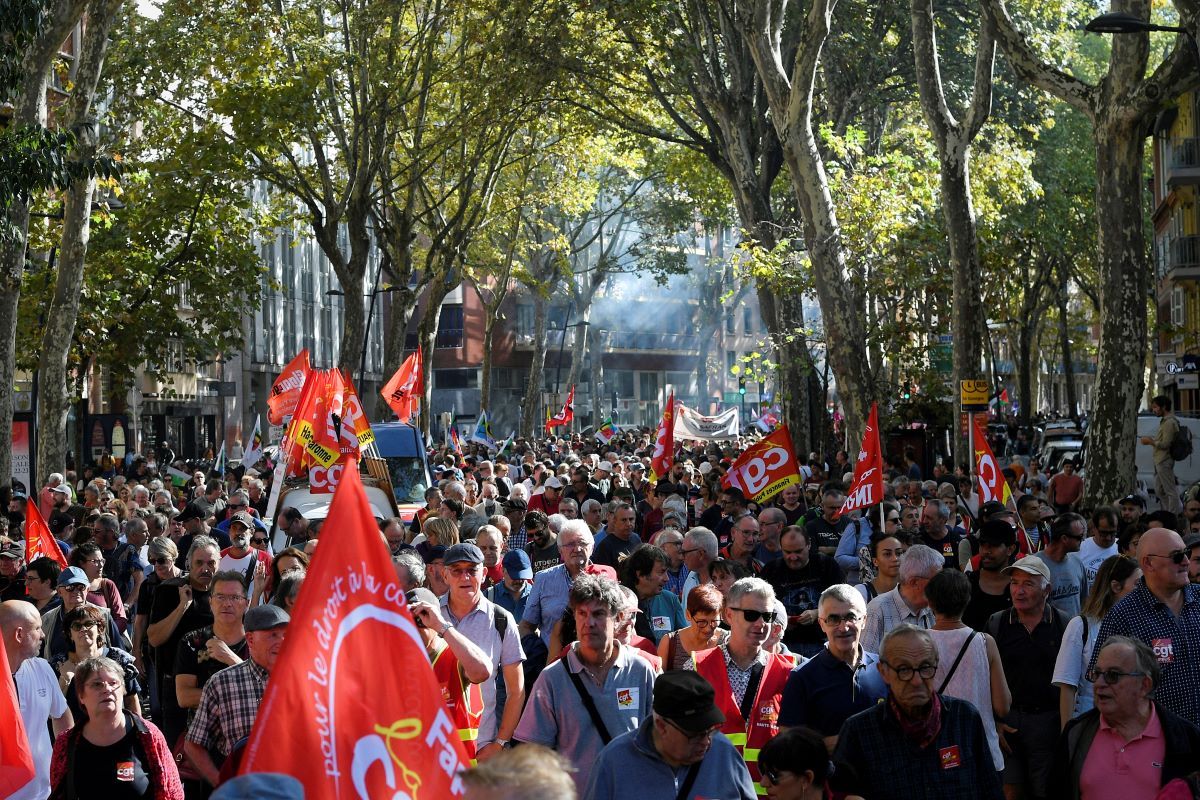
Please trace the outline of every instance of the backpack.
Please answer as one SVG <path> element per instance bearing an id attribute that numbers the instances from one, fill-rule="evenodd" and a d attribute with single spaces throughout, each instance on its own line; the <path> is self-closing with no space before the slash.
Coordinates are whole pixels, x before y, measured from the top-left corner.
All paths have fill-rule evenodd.
<path id="1" fill-rule="evenodd" d="M 1179 424 L 1176 432 L 1172 438 L 1169 447 L 1169 454 L 1172 460 L 1177 462 L 1187 459 L 1192 453 L 1193 449 L 1190 431 L 1186 426 Z"/>

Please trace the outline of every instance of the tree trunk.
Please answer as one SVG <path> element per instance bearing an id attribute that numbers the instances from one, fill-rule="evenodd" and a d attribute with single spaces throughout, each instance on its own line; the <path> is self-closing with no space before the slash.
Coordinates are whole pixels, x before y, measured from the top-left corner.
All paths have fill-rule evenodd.
<path id="1" fill-rule="evenodd" d="M 586 330 L 591 326 L 583 324 L 590 322 L 590 314 L 591 306 L 590 297 L 577 299 L 576 314 L 576 323 L 578 327 L 572 328 L 573 336 L 571 351 L 571 362 L 566 382 L 560 387 L 560 392 L 564 397 L 571 386 L 575 386 L 581 376 L 587 341 Z"/>
<path id="2" fill-rule="evenodd" d="M 1031 418 L 1035 404 L 1033 394 L 1033 376 L 1034 362 L 1032 352 L 1038 324 L 1035 320 L 1020 320 L 1017 335 L 1016 362 L 1018 389 L 1018 401 L 1020 405 L 1018 416 L 1018 427 L 1025 431 L 1032 442 L 1032 431 Z"/>
<path id="3" fill-rule="evenodd" d="M 443 274 L 430 281 L 427 297 L 427 306 L 418 327 L 418 341 L 423 353 L 422 364 L 422 379 L 425 393 L 420 407 L 418 427 L 429 441 L 433 411 L 431 407 L 433 362 L 436 348 L 436 339 L 443 301 L 452 287 L 448 286 Z"/>
<path id="4" fill-rule="evenodd" d="M 544 422 L 540 414 L 541 408 L 541 398 L 542 376 L 546 354 L 546 324 L 547 298 L 535 288 L 532 293 L 535 313 L 534 337 L 526 391 L 522 405 L 521 427 L 522 435 L 527 439 L 533 439 L 542 428 Z"/>
<path id="5" fill-rule="evenodd" d="M 1147 258 L 1143 209 L 1143 139 L 1139 123 L 1113 122 L 1095 127 L 1097 170 L 1096 206 L 1098 211 L 1100 296 L 1103 309 L 1095 399 L 1087 435 L 1085 507 L 1110 502 L 1134 490 L 1134 474 L 1137 414 L 1144 390 L 1144 366 L 1147 341 L 1147 299 L 1151 269 Z"/>
<path id="6" fill-rule="evenodd" d="M 777 374 L 776 394 L 781 410 L 783 423 L 787 425 L 796 453 L 806 453 L 811 449 L 814 435 L 809 400 L 809 380 L 815 369 L 804 333 L 803 295 L 799 293 L 781 293 L 776 299 L 776 319 L 779 331 L 775 339 L 775 346 L 779 367 Z"/>
<path id="7" fill-rule="evenodd" d="M 481 373 L 481 386 L 480 405 L 481 411 L 488 411 L 490 407 L 490 398 L 492 383 L 493 343 L 496 319 L 496 315 L 489 313 L 485 319 Z"/>
<path id="8" fill-rule="evenodd" d="M 603 363 L 603 354 L 598 342 L 598 333 L 593 326 L 588 326 L 584 331 L 587 341 L 587 351 L 589 362 L 589 392 L 591 396 L 593 432 L 598 430 L 603 422 L 602 399 L 600 385 L 602 381 Z"/>

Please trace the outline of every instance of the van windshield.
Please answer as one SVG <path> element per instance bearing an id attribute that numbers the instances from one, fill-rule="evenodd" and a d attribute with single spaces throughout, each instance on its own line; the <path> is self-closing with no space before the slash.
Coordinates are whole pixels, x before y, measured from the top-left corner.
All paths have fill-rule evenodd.
<path id="1" fill-rule="evenodd" d="M 424 494 L 428 487 L 423 464 L 420 458 L 408 456 L 390 456 L 385 458 L 391 479 L 397 504 L 415 503 L 422 505 L 425 501 Z"/>

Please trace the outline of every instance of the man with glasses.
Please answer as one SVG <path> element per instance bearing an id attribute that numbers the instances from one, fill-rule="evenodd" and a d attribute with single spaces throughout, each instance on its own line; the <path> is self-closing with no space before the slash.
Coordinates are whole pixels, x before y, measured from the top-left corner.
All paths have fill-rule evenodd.
<path id="1" fill-rule="evenodd" d="M 979 713 L 969 702 L 937 694 L 933 681 L 938 665 L 938 651 L 929 631 L 904 623 L 888 632 L 884 639 L 878 669 L 888 686 L 890 699 L 848 719 L 841 729 L 833 761 L 854 766 L 854 772 L 840 788 L 851 794 L 884 800 L 891 798 L 975 798 L 983 800 L 999 800 L 1004 796 Z"/>
<path id="2" fill-rule="evenodd" d="M 754 800 L 756 792 L 742 757 L 728 738 L 719 732 L 725 717 L 715 701 L 713 687 L 701 676 L 686 670 L 672 670 L 660 675 L 653 684 L 653 712 L 638 729 L 617 737 L 602 750 L 592 769 L 589 785 L 582 797 L 588 800 L 623 800 L 633 795 L 649 798 L 692 797 L 719 797 L 731 800 Z"/>
<path id="3" fill-rule="evenodd" d="M 778 733 L 781 697 L 794 662 L 790 658 L 765 651 L 764 646 L 776 617 L 774 591 L 769 583 L 757 578 L 743 578 L 734 583 L 727 594 L 724 617 L 731 634 L 725 644 L 694 655 L 694 669 L 712 685 L 717 706 L 725 717 L 721 730 L 741 753 L 759 792 L 758 754 L 763 745 Z"/>
<path id="4" fill-rule="evenodd" d="M 684 535 L 680 551 L 684 566 L 690 572 L 682 586 L 680 599 L 685 606 L 690 590 L 698 585 L 712 583 L 709 567 L 718 555 L 719 550 L 717 536 L 706 527 L 693 527 Z"/>
<path id="5" fill-rule="evenodd" d="M 57 591 L 62 602 L 42 615 L 42 628 L 45 634 L 42 644 L 41 657 L 48 661 L 63 657 L 68 653 L 68 634 L 62 621 L 67 613 L 88 603 L 86 593 L 90 582 L 86 574 L 80 567 L 73 566 L 65 569 L 60 573 L 57 584 Z M 108 609 L 103 609 L 107 622 L 107 637 L 111 645 L 122 648 L 127 646 L 116 623 Z"/>
<path id="6" fill-rule="evenodd" d="M 1154 652 L 1143 642 L 1123 636 L 1112 636 L 1103 644 L 1089 678 L 1094 684 L 1095 708 L 1068 723 L 1061 738 L 1052 785 L 1053 796 L 1073 799 L 1154 797 L 1165 784 L 1176 779 L 1186 779 L 1200 761 L 1200 730 L 1163 707 L 1152 698 L 1161 673 Z"/>
<path id="7" fill-rule="evenodd" d="M 742 491 L 736 487 L 730 487 L 721 491 L 720 502 L 722 517 L 714 530 L 719 542 L 719 546 L 723 547 L 729 544 L 731 530 L 736 520 L 747 512 L 747 501 Z"/>
<path id="8" fill-rule="evenodd" d="M 1052 684 L 1054 668 L 1067 622 L 1066 616 L 1048 602 L 1051 591 L 1051 573 L 1045 561 L 1035 555 L 1022 558 L 1005 570 L 1009 575 L 1012 609 L 995 613 L 989 620 L 985 630 L 995 639 L 1012 698 L 1010 714 L 1003 720 L 996 721 L 1001 748 L 1006 754 L 1003 775 L 1004 784 L 1017 796 L 1034 799 L 1049 797 L 1048 788 L 1055 748 L 1061 728 L 1058 687 Z"/>
<path id="9" fill-rule="evenodd" d="M 1044 548 L 1034 556 L 1044 561 L 1049 571 L 1052 588 L 1049 602 L 1069 619 L 1078 614 L 1087 597 L 1089 586 L 1084 565 L 1077 555 L 1086 534 L 1086 520 L 1076 513 L 1067 513 L 1056 517 L 1047 530 L 1047 540 Z"/>
<path id="10" fill-rule="evenodd" d="M 496 681 L 488 680 L 482 684 L 484 710 L 480 720 L 476 746 L 476 759 L 483 761 L 495 756 L 508 746 L 521 715 L 526 691 L 522 666 L 525 657 L 521 644 L 516 622 L 506 610 L 488 601 L 481 592 L 484 574 L 483 555 L 475 545 L 468 542 L 453 545 L 445 551 L 443 571 L 449 590 L 441 599 L 441 614 L 447 623 L 480 648 L 490 662 L 492 674 L 502 676 L 505 688 L 505 703 L 502 717 L 497 718 Z"/>
<path id="11" fill-rule="evenodd" d="M 756 575 L 761 571 L 763 564 L 757 560 L 756 555 L 759 539 L 759 524 L 752 514 L 747 513 L 734 522 L 731 532 L 730 544 L 721 550 L 721 556 L 728 560 L 741 562 L 750 574 Z"/>
<path id="12" fill-rule="evenodd" d="M 766 564 L 760 576 L 771 585 L 774 593 L 784 605 L 788 616 L 784 644 L 793 652 L 810 658 L 822 649 L 825 637 L 818 625 L 818 605 L 821 594 L 832 585 L 846 582 L 842 571 L 833 558 L 814 551 L 805 530 L 796 525 L 785 529 L 781 537 L 781 558 Z"/>
<path id="13" fill-rule="evenodd" d="M 213 578 L 212 604 L 214 620 L 212 624 L 190 632 L 184 636 L 179 645 L 174 667 L 176 697 L 180 708 L 193 709 L 199 706 L 203 689 L 211 677 L 224 668 L 241 663 L 248 655 L 243 619 L 248 603 L 242 583 L 242 574 L 237 571 L 219 571 Z"/>
<path id="14" fill-rule="evenodd" d="M 779 723 L 781 728 L 805 726 L 820 732 L 830 750 L 836 746 L 838 734 L 846 719 L 887 697 L 887 688 L 876 666 L 878 655 L 864 650 L 861 645 L 861 625 L 865 622 L 866 606 L 861 594 L 848 584 L 835 584 L 821 594 L 818 609 L 820 626 L 828 639 L 826 647 L 808 662 L 792 672 L 787 681 L 782 698 Z"/>
<path id="15" fill-rule="evenodd" d="M 1141 537 L 1137 550 L 1138 561 L 1144 575 L 1135 589 L 1115 604 L 1101 624 L 1094 653 L 1099 653 L 1105 640 L 1111 635 L 1124 635 L 1145 642 L 1154 653 L 1162 674 L 1155 696 L 1160 706 L 1200 726 L 1200 632 L 1200 586 L 1189 583 L 1187 549 L 1178 533 L 1162 528 L 1152 528 Z"/>
<path id="16" fill-rule="evenodd" d="M 1100 566 L 1107 558 L 1118 554 L 1117 537 L 1119 526 L 1118 510 L 1111 506 L 1100 506 L 1093 510 L 1090 521 L 1090 537 L 1081 543 L 1078 556 L 1084 567 L 1087 584 L 1091 585 Z"/>

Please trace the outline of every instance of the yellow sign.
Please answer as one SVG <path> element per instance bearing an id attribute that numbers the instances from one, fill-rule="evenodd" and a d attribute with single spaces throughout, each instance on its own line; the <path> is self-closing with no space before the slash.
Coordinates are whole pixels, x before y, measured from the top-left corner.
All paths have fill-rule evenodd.
<path id="1" fill-rule="evenodd" d="M 962 380 L 960 384 L 960 402 L 962 406 L 987 406 L 990 396 L 990 383 L 985 380 Z"/>

